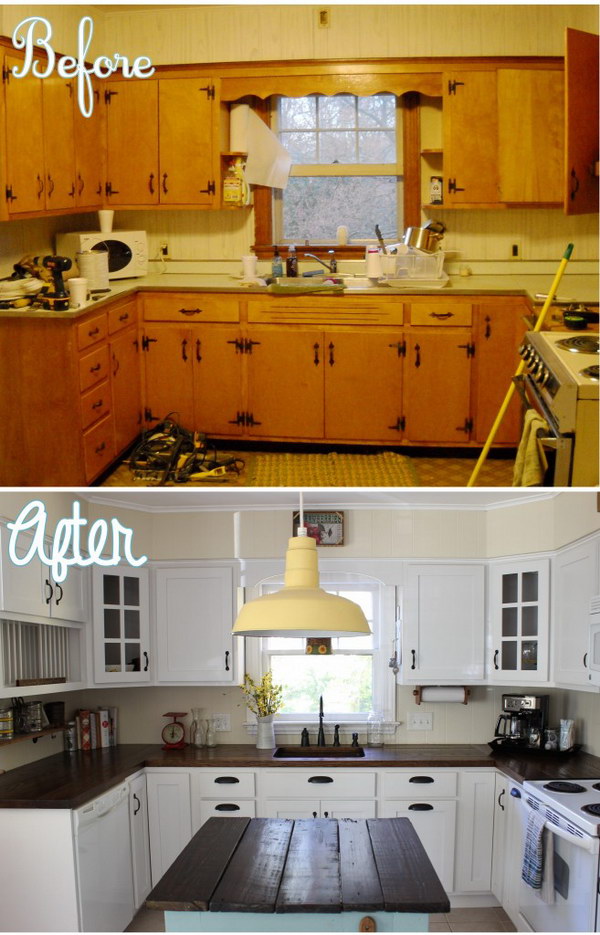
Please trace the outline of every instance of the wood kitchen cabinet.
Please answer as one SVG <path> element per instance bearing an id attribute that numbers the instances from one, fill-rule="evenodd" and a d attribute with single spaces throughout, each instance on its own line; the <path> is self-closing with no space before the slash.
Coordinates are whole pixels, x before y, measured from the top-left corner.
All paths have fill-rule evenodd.
<path id="1" fill-rule="evenodd" d="M 77 93 L 73 95 L 73 113 L 75 156 L 75 203 L 78 208 L 98 209 L 102 206 L 104 193 L 105 163 L 104 124 L 102 107 L 100 105 L 102 80 L 93 80 L 93 110 L 89 118 L 83 115 L 79 106 Z"/>
<path id="2" fill-rule="evenodd" d="M 128 205 L 155 205 L 159 203 L 158 114 L 158 82 L 151 80 L 103 81 L 106 122 L 106 170 L 105 193 L 106 203 L 112 207 Z"/>
<path id="3" fill-rule="evenodd" d="M 499 202 L 498 174 L 498 118 L 496 106 L 496 75 L 494 71 L 461 71 L 457 69 L 443 74 L 443 149 L 445 188 L 443 199 L 445 208 L 465 205 L 492 206 Z"/>
<path id="4" fill-rule="evenodd" d="M 598 164 L 599 152 L 599 112 L 598 108 L 599 86 L 599 36 L 568 28 L 566 34 L 565 71 L 566 125 L 565 184 L 564 201 L 566 214 L 572 215 L 598 212 L 599 198 Z"/>

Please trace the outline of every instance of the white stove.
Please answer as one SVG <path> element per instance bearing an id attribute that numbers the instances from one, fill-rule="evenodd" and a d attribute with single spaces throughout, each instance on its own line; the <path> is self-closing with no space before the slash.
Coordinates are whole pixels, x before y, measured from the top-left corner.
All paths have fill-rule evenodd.
<path id="1" fill-rule="evenodd" d="M 600 836 L 600 778 L 590 780 L 562 780 L 525 782 L 523 788 L 525 793 L 529 793 L 542 806 L 547 806 L 579 830 L 590 835 Z"/>

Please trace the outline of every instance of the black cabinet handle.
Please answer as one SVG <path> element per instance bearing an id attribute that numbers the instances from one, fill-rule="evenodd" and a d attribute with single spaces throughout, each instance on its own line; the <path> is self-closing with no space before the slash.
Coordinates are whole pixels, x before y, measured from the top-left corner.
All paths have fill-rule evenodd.
<path id="1" fill-rule="evenodd" d="M 314 359 L 313 361 L 315 366 L 318 366 L 320 361 L 319 360 L 319 350 L 320 346 L 318 342 L 313 345 L 314 355 Z"/>
<path id="2" fill-rule="evenodd" d="M 317 812 L 315 811 L 313 811 L 312 816 L 313 814 L 313 818 L 317 818 Z"/>
<path id="3" fill-rule="evenodd" d="M 133 815 L 137 815 L 141 808 L 141 803 L 139 797 L 134 792 L 133 797 L 133 798 L 137 804 L 137 806 L 134 810 Z"/>
<path id="4" fill-rule="evenodd" d="M 55 584 L 55 586 L 59 593 L 59 595 L 56 599 L 56 605 L 58 606 L 62 600 L 64 595 L 63 589 L 60 584 Z"/>
<path id="5" fill-rule="evenodd" d="M 168 189 L 166 183 L 167 177 L 168 179 L 168 175 L 167 173 L 163 173 L 162 182 L 162 188 L 164 193 L 168 193 Z"/>
<path id="6" fill-rule="evenodd" d="M 334 783 L 334 778 L 327 776 L 313 776 L 308 779 L 308 783 L 319 784 L 323 784 Z"/>
<path id="7" fill-rule="evenodd" d="M 412 657 L 412 661 L 411 668 L 412 670 L 416 669 L 416 652 L 413 648 L 413 650 L 411 650 Z"/>
<path id="8" fill-rule="evenodd" d="M 435 781 L 433 777 L 427 776 L 414 776 L 409 779 L 409 783 L 422 784 L 427 784 L 432 783 Z"/>
<path id="9" fill-rule="evenodd" d="M 498 660 L 499 650 L 496 650 L 494 653 L 493 662 L 495 670 L 499 670 L 499 666 L 497 660 Z"/>
<path id="10" fill-rule="evenodd" d="M 329 812 L 327 811 L 324 812 L 324 817 L 327 818 L 329 817 Z"/>
<path id="11" fill-rule="evenodd" d="M 215 806 L 215 811 L 224 812 L 231 812 L 240 810 L 240 806 L 236 804 L 232 803 L 223 803 Z"/>
<path id="12" fill-rule="evenodd" d="M 505 791 L 504 788 L 500 793 L 497 800 L 498 806 L 503 810 L 505 810 L 505 806 L 502 803 L 502 799 L 505 794 L 506 789 Z"/>
<path id="13" fill-rule="evenodd" d="M 143 671 L 148 671 L 149 665 L 149 660 L 148 653 L 144 651 L 143 655 L 145 659 L 145 663 Z"/>
<path id="14" fill-rule="evenodd" d="M 51 602 L 53 595 L 53 588 L 49 580 L 47 578 L 45 581 L 45 585 L 49 588 L 50 592 L 45 601 L 47 605 Z"/>
<path id="15" fill-rule="evenodd" d="M 218 784 L 235 784 L 240 782 L 239 778 L 231 776 L 223 776 L 215 778 L 214 782 Z"/>
<path id="16" fill-rule="evenodd" d="M 426 811 L 433 810 L 434 806 L 430 804 L 426 803 L 413 803 L 407 809 L 417 811 Z"/>
<path id="17" fill-rule="evenodd" d="M 335 346 L 331 341 L 328 347 L 329 349 L 329 365 L 332 366 L 335 364 L 334 354 Z"/>
<path id="18" fill-rule="evenodd" d="M 230 671 L 229 660 L 230 652 L 226 650 L 225 655 L 225 671 Z"/>
<path id="19" fill-rule="evenodd" d="M 155 190 L 154 189 L 154 174 L 150 172 L 148 185 L 150 194 L 154 194 Z"/>
<path id="20" fill-rule="evenodd" d="M 588 652 L 586 652 L 583 657 L 583 664 L 584 668 L 587 668 L 587 664 Z"/>
<path id="21" fill-rule="evenodd" d="M 188 359 L 186 351 L 187 344 L 187 340 L 183 339 L 181 344 L 182 350 L 182 358 L 185 363 Z"/>

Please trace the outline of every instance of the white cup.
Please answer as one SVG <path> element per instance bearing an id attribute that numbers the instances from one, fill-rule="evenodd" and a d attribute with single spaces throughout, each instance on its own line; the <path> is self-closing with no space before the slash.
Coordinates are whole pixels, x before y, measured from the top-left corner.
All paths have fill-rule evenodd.
<path id="1" fill-rule="evenodd" d="M 70 307 L 74 309 L 81 308 L 87 302 L 88 296 L 88 279 L 81 277 L 73 277 L 67 281 L 70 297 Z"/>
<path id="2" fill-rule="evenodd" d="M 242 267 L 244 279 L 255 279 L 257 275 L 257 259 L 256 255 L 249 255 L 245 256 L 242 256 Z"/>
<path id="3" fill-rule="evenodd" d="M 108 233 L 112 232 L 113 219 L 114 215 L 114 210 L 108 209 L 103 209 L 98 211 L 100 232 L 104 233 Z"/>

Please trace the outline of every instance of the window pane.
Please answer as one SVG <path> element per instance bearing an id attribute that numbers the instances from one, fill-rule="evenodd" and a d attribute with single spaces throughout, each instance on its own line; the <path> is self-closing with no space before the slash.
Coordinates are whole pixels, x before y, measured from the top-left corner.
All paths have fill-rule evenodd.
<path id="1" fill-rule="evenodd" d="M 361 163 L 374 164 L 392 163 L 396 161 L 396 154 L 395 133 L 392 131 L 360 131 L 358 135 L 358 148 L 357 161 Z"/>
<path id="2" fill-rule="evenodd" d="M 316 126 L 316 97 L 305 97 L 303 98 L 281 98 L 279 102 L 279 119 L 280 129 L 306 129 Z"/>
<path id="3" fill-rule="evenodd" d="M 358 97 L 358 126 L 362 128 L 385 127 L 394 127 L 396 118 L 396 103 L 395 96 L 390 94 L 381 94 L 368 97 Z"/>
<path id="4" fill-rule="evenodd" d="M 282 684 L 285 703 L 282 713 L 287 714 L 296 713 L 301 714 L 318 712 L 319 696 L 323 695 L 325 716 L 329 723 L 337 713 L 367 713 L 372 705 L 372 660 L 370 656 L 344 656 L 323 657 L 305 656 L 274 656 L 270 659 L 274 683 Z"/>
<path id="5" fill-rule="evenodd" d="M 355 135 L 353 131 L 329 131 L 319 135 L 319 156 L 318 161 L 321 164 L 348 163 L 357 163 L 356 140 Z"/>
<path id="6" fill-rule="evenodd" d="M 313 132 L 305 132 L 285 131 L 280 134 L 280 139 L 282 144 L 288 152 L 294 163 L 314 164 L 318 163 L 317 146 L 317 134 Z"/>
<path id="7" fill-rule="evenodd" d="M 288 242 L 302 243 L 306 240 L 312 243 L 316 241 L 335 242 L 337 227 L 342 224 L 348 226 L 350 239 L 374 238 L 374 224 L 379 224 L 384 237 L 397 237 L 397 232 L 404 225 L 398 216 L 397 193 L 397 177 L 373 177 L 289 178 L 283 202 L 283 239 Z"/>
<path id="8" fill-rule="evenodd" d="M 331 97 L 322 97 L 318 99 L 319 126 L 323 129 L 340 128 L 352 128 L 356 126 L 357 113 L 356 110 L 356 98 L 351 95 L 338 95 Z"/>

